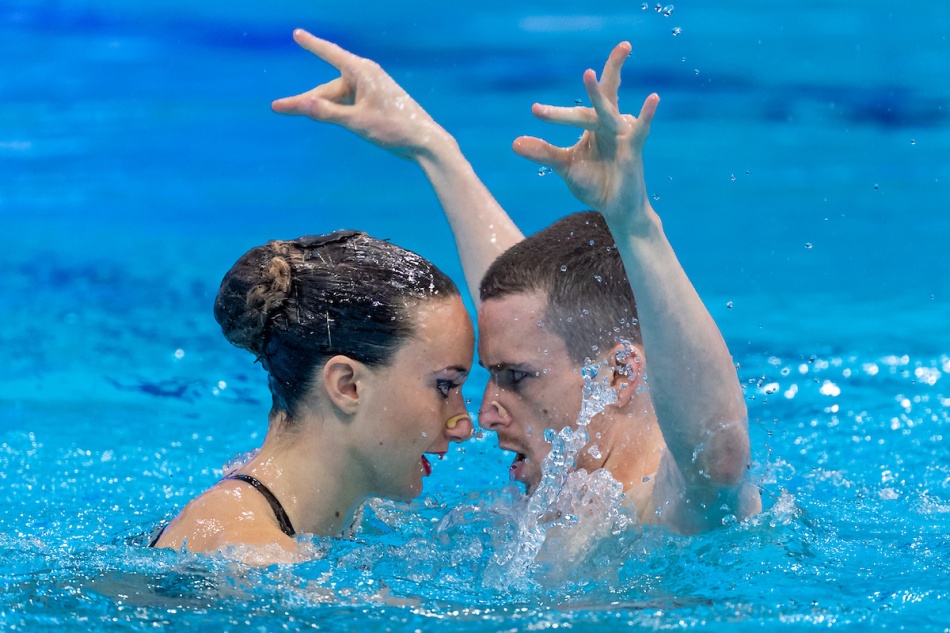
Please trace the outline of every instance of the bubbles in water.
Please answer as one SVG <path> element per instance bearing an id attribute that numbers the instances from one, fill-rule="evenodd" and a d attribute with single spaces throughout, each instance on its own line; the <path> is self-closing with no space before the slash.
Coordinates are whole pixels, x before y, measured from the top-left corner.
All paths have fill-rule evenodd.
<path id="1" fill-rule="evenodd" d="M 662 10 L 663 15 L 667 17 L 671 15 L 674 10 L 674 5 L 670 4 L 671 5 L 666 5 Z"/>
<path id="2" fill-rule="evenodd" d="M 680 35 L 682 32 L 682 28 L 678 26 L 672 29 L 672 34 L 674 37 Z M 683 61 L 685 61 L 685 58 L 683 58 Z"/>
<path id="3" fill-rule="evenodd" d="M 538 175 L 543 177 L 544 176 L 549 174 L 553 172 L 553 169 L 547 166 L 541 166 L 538 170 Z"/>
<path id="4" fill-rule="evenodd" d="M 185 354 L 184 350 L 179 348 L 174 352 L 174 356 L 175 358 L 180 360 L 181 359 L 185 356 Z"/>
<path id="5" fill-rule="evenodd" d="M 645 3 L 642 3 L 641 9 L 645 11 L 645 9 L 646 11 L 649 7 L 648 3 L 644 2 Z"/>
<path id="6" fill-rule="evenodd" d="M 603 455 L 602 454 L 599 448 L 596 444 L 592 444 L 587 450 L 588 454 L 595 459 L 601 459 Z"/>
<path id="7" fill-rule="evenodd" d="M 567 271 L 567 267 L 566 265 L 562 265 L 560 268 L 560 269 L 562 272 L 566 272 Z"/>
<path id="8" fill-rule="evenodd" d="M 808 242 L 805 243 L 805 247 L 806 249 L 810 249 L 813 247 L 812 243 Z"/>
<path id="9" fill-rule="evenodd" d="M 728 301 L 726 304 L 726 308 L 728 309 L 732 309 L 734 305 L 732 301 Z"/>

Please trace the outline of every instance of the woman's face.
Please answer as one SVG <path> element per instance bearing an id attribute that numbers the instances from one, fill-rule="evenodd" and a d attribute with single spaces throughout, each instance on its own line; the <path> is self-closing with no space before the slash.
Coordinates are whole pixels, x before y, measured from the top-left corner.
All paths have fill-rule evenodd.
<path id="1" fill-rule="evenodd" d="M 466 416 L 447 425 L 452 418 L 468 413 L 460 389 L 471 368 L 474 343 L 474 331 L 471 320 L 460 298 L 426 301 L 411 309 L 415 335 L 401 346 L 388 366 L 373 370 L 371 383 L 361 399 L 358 438 L 363 469 L 373 478 L 369 483 L 373 494 L 399 500 L 408 500 L 418 496 L 422 487 L 422 477 L 430 473 L 430 459 L 425 454 L 437 457 L 446 452 L 450 441 L 464 441 L 473 435 L 472 421 Z"/>

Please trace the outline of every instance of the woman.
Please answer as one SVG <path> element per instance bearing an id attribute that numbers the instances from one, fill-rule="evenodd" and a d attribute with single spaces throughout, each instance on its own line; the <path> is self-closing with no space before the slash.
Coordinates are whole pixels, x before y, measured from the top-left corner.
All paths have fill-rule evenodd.
<path id="1" fill-rule="evenodd" d="M 459 390 L 471 367 L 474 337 L 472 324 L 454 283 L 430 262 L 402 248 L 355 231 L 339 231 L 333 234 L 270 242 L 241 256 L 222 281 L 213 312 L 229 342 L 254 354 L 268 374 L 273 401 L 267 435 L 257 454 L 187 505 L 149 545 L 207 553 L 218 552 L 260 565 L 301 559 L 294 534 L 339 535 L 353 522 L 353 514 L 369 496 L 408 500 L 417 496 L 430 467 L 426 454 L 444 455 L 450 441 L 465 441 L 473 430 Z"/>

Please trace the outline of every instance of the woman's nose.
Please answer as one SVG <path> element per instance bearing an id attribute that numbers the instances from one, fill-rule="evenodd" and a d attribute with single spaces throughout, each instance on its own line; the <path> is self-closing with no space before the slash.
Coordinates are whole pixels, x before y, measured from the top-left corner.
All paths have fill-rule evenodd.
<path id="1" fill-rule="evenodd" d="M 463 442 L 471 438 L 474 433 L 474 426 L 468 412 L 463 412 L 449 418 L 445 424 L 445 432 L 450 441 L 457 442 Z"/>
<path id="2" fill-rule="evenodd" d="M 488 400 L 488 393 L 483 401 L 478 417 L 480 426 L 487 430 L 495 430 L 495 429 L 508 426 L 511 420 L 510 416 L 504 407 L 495 400 Z"/>

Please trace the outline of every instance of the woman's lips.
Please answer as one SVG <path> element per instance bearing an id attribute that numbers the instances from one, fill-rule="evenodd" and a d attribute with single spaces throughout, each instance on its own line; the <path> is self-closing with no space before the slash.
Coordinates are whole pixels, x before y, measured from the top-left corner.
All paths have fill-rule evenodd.
<path id="1" fill-rule="evenodd" d="M 427 458 L 426 458 L 424 454 L 421 458 L 421 461 L 425 475 L 426 476 L 431 475 L 432 470 L 431 465 Z"/>

